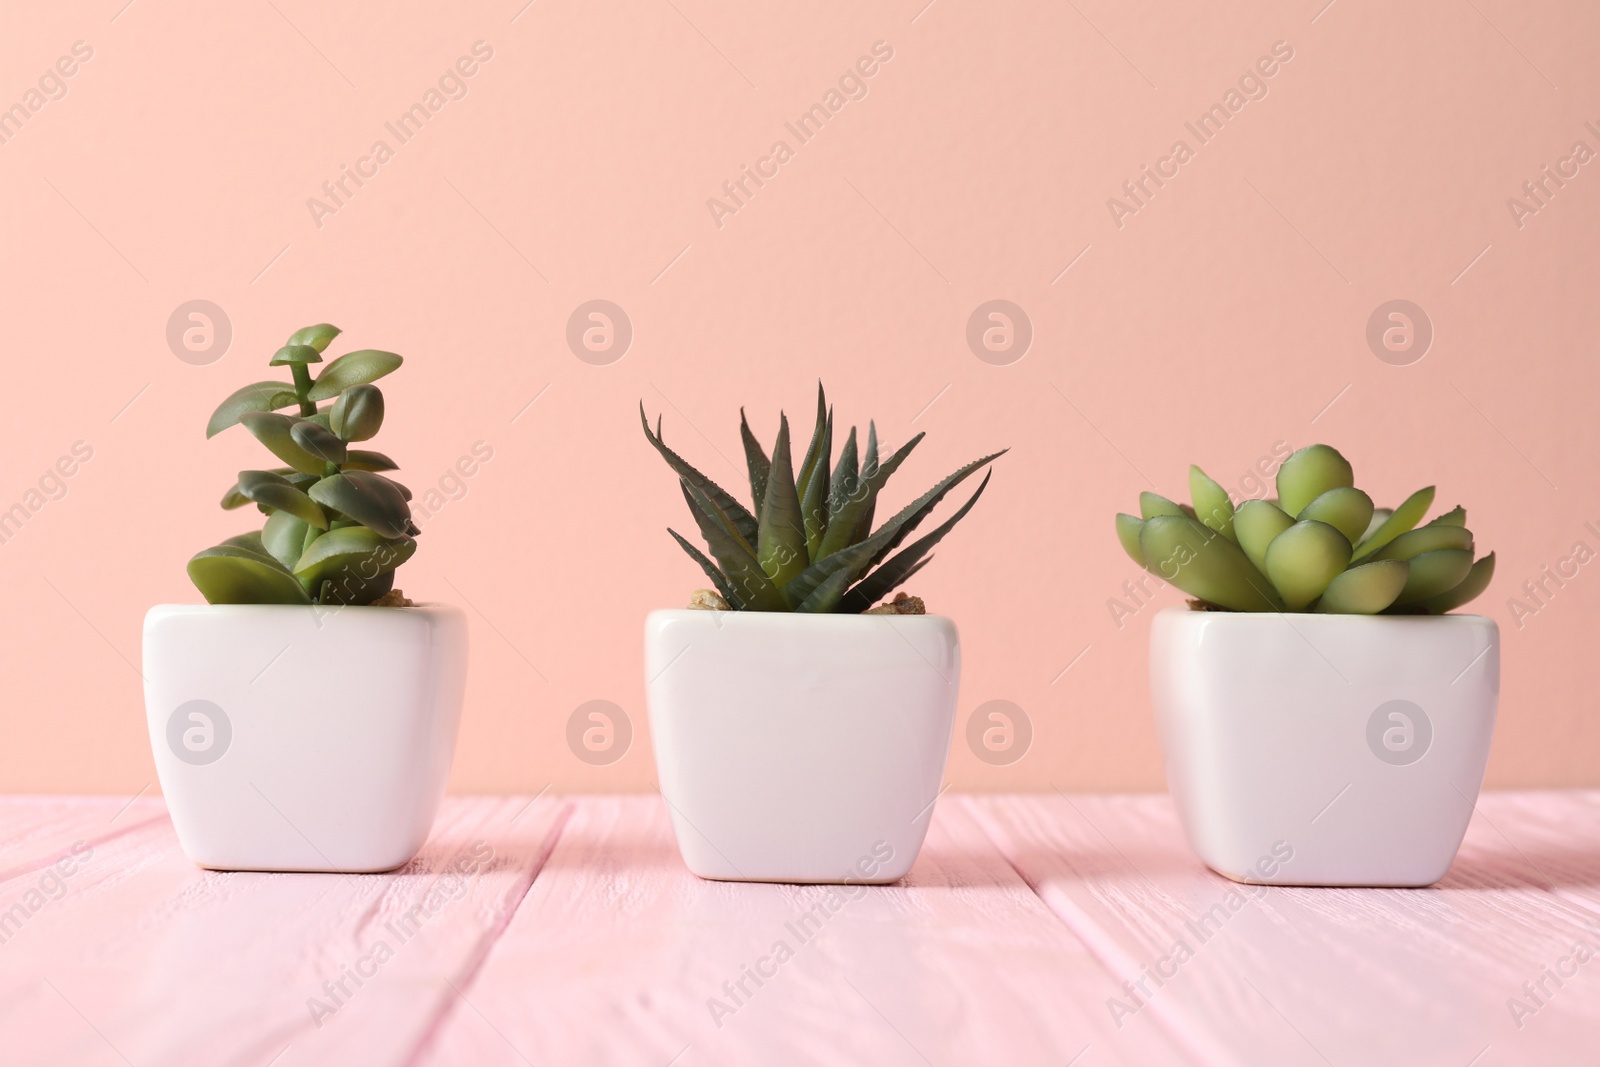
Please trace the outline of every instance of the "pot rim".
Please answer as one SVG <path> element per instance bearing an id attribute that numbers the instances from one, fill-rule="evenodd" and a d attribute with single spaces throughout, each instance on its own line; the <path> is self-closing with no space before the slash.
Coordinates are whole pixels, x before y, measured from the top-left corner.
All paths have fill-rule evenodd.
<path id="1" fill-rule="evenodd" d="M 1158 615 L 1175 617 L 1188 616 L 1206 620 L 1224 618 L 1264 620 L 1285 617 L 1293 619 L 1322 620 L 1338 620 L 1385 623 L 1434 624 L 1452 620 L 1476 620 L 1498 625 L 1491 616 L 1465 612 L 1451 612 L 1440 615 L 1369 615 L 1348 613 L 1294 612 L 1265 611 L 1261 612 L 1220 611 L 1194 609 L 1184 605 L 1173 605 L 1160 609 Z"/>
<path id="2" fill-rule="evenodd" d="M 146 615 L 165 610 L 201 611 L 234 614 L 267 610 L 281 612 L 309 612 L 332 614 L 348 611 L 368 612 L 411 611 L 465 614 L 457 605 L 440 602 L 415 602 L 408 607 L 376 606 L 370 605 L 260 604 L 158 603 L 147 609 Z"/>
<path id="3" fill-rule="evenodd" d="M 821 626 L 839 620 L 868 620 L 869 624 L 878 619 L 899 621 L 932 620 L 955 623 L 952 617 L 936 613 L 925 613 L 921 615 L 898 615 L 853 613 L 769 612 L 730 609 L 725 611 L 697 608 L 658 608 L 647 612 L 646 621 L 660 617 L 673 618 L 704 617 L 715 621 L 730 616 L 753 621 L 742 624 L 759 625 L 771 625 L 766 622 L 753 622 L 756 618 L 809 620 L 801 625 L 814 625 Z"/>

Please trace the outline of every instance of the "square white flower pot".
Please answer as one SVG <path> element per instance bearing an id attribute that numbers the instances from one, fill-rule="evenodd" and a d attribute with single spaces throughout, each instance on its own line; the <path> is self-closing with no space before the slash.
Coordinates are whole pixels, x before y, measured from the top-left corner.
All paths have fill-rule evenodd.
<path id="1" fill-rule="evenodd" d="M 1492 737 L 1499 690 L 1499 632 L 1493 620 L 1474 615 L 1376 616 L 1210 612 L 1171 607 L 1153 620 L 1150 669 L 1153 699 L 1169 786 L 1191 845 L 1208 866 L 1234 880 L 1264 884 L 1413 887 L 1430 885 L 1445 875 L 1460 845 L 1480 788 Z"/>
<path id="2" fill-rule="evenodd" d="M 650 613 L 646 623 L 646 671 L 651 726 L 660 782 L 682 856 L 689 869 L 703 878 L 754 881 L 882 884 L 899 879 L 910 869 L 922 844 L 941 785 L 952 736 L 960 671 L 959 641 L 954 623 L 940 616 L 832 615 L 666 610 Z"/>
<path id="3" fill-rule="evenodd" d="M 182 849 L 197 865 L 219 869 L 366 872 L 392 869 L 410 860 L 425 841 L 443 793 L 453 753 L 465 682 L 467 639 L 464 615 L 454 608 L 318 607 L 284 605 L 160 605 L 147 612 L 142 646 L 147 718 L 159 781 Z"/>

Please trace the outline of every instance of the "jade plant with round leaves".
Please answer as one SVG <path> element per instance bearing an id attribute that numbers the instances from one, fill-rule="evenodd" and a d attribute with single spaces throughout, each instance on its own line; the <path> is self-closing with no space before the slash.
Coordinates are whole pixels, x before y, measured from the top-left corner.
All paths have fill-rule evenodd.
<path id="1" fill-rule="evenodd" d="M 684 497 L 715 562 L 671 528 L 667 531 L 712 581 L 728 609 L 767 612 L 864 613 L 932 560 L 927 553 L 970 511 L 988 484 L 988 473 L 971 497 L 943 523 L 896 554 L 896 550 L 956 484 L 1005 453 L 995 453 L 964 465 L 873 530 L 872 525 L 879 492 L 925 435 L 920 433 L 880 462 L 875 424 L 870 422 L 864 454 L 858 450 L 856 429 L 852 427 L 836 461 L 833 457 L 833 414 L 819 382 L 815 430 L 797 473 L 793 467 L 788 419 L 780 413 L 780 427 L 770 458 L 751 432 L 741 409 L 741 428 L 753 508 L 748 509 L 664 444 L 659 417 L 653 433 L 641 403 L 640 413 L 646 436 L 679 478 Z"/>
<path id="2" fill-rule="evenodd" d="M 351 351 L 327 362 L 313 379 L 312 370 L 340 329 L 325 322 L 296 331 L 269 361 L 272 367 L 289 367 L 292 381 L 259 381 L 233 392 L 214 412 L 206 429 L 208 438 L 236 424 L 241 424 L 286 466 L 242 471 L 221 502 L 226 510 L 254 504 L 266 518 L 263 529 L 233 537 L 192 557 L 187 569 L 193 583 L 211 604 L 370 604 L 387 596 L 393 588 L 395 570 L 415 552 L 418 529 L 410 517 L 410 490 L 380 473 L 398 468 L 381 452 L 349 447 L 375 437 L 384 419 L 384 398 L 373 382 L 401 366 L 401 356 L 378 350 Z"/>
<path id="3" fill-rule="evenodd" d="M 1278 470 L 1276 500 L 1246 500 L 1236 508 L 1225 490 L 1196 466 L 1190 468 L 1191 505 L 1181 505 L 1151 492 L 1141 493 L 1139 517 L 1118 513 L 1115 527 L 1125 551 L 1136 563 L 1196 598 L 1205 609 L 1247 612 L 1316 612 L 1346 614 L 1442 614 L 1466 604 L 1487 589 L 1495 567 L 1493 552 L 1474 562 L 1474 540 L 1459 506 L 1419 526 L 1434 500 L 1433 486 L 1416 491 L 1395 509 L 1377 508 L 1366 493 L 1355 487 L 1351 464 L 1335 449 L 1319 443 L 1294 452 Z"/>

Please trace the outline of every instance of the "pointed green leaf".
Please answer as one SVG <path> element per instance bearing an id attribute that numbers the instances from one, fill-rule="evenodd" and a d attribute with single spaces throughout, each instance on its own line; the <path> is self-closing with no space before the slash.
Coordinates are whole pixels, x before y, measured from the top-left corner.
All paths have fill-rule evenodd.
<path id="1" fill-rule="evenodd" d="M 1350 568 L 1335 577 L 1317 602 L 1314 610 L 1321 613 L 1350 614 L 1377 614 L 1390 606 L 1403 590 L 1409 571 L 1409 563 L 1399 560 L 1384 560 L 1361 564 Z"/>
<path id="2" fill-rule="evenodd" d="M 759 528 L 755 516 L 741 505 L 729 494 L 665 445 L 659 434 L 652 432 L 641 402 L 640 417 L 647 438 L 675 472 L 696 491 L 705 495 L 733 524 L 742 540 L 751 546 L 757 545 L 759 537 Z"/>
<path id="3" fill-rule="evenodd" d="M 1282 597 L 1289 611 L 1301 611 L 1323 594 L 1335 577 L 1344 571 L 1350 562 L 1351 544 L 1333 525 L 1303 518 L 1274 539 L 1268 549 L 1266 557 L 1266 574 Z"/>
<path id="4" fill-rule="evenodd" d="M 797 612 L 806 613 L 827 613 L 835 611 L 844 595 L 850 579 L 849 570 L 842 569 L 832 575 L 793 609 Z"/>
<path id="5" fill-rule="evenodd" d="M 1390 514 L 1388 518 L 1359 545 L 1354 555 L 1354 560 L 1359 561 L 1373 555 L 1397 537 L 1416 527 L 1431 506 L 1435 495 L 1435 487 L 1429 486 L 1415 492 Z"/>
<path id="6" fill-rule="evenodd" d="M 783 611 L 790 609 L 782 593 L 763 571 L 751 546 L 735 533 L 720 515 L 715 502 L 685 480 L 679 483 L 709 549 L 736 594 L 729 603 L 740 602 L 745 610 L 766 611 Z"/>
<path id="7" fill-rule="evenodd" d="M 304 345 L 309 346 L 319 352 L 325 351 L 329 343 L 341 333 L 340 329 L 328 323 L 322 323 L 300 329 L 290 336 L 286 343 L 290 346 Z"/>
<path id="8" fill-rule="evenodd" d="M 187 572 L 193 583 L 210 604 L 309 604 L 310 600 L 301 584 L 277 562 L 268 557 L 237 546 L 221 545 L 199 552 L 187 565 Z"/>
<path id="9" fill-rule="evenodd" d="M 1187 516 L 1187 512 L 1177 503 L 1154 492 L 1145 491 L 1140 493 L 1140 516 L 1146 520 L 1159 516 Z"/>
<path id="10" fill-rule="evenodd" d="M 1366 530 L 1357 543 L 1358 550 L 1357 555 L 1359 556 L 1359 549 L 1386 522 L 1393 513 L 1394 509 L 1386 508 L 1376 508 Z"/>
<path id="11" fill-rule="evenodd" d="M 1253 566 L 1261 573 L 1265 573 L 1267 552 L 1272 540 L 1294 525 L 1294 520 L 1271 502 L 1264 500 L 1246 500 L 1239 507 L 1234 518 L 1234 526 L 1238 542 Z"/>
<path id="12" fill-rule="evenodd" d="M 1410 569 L 1405 587 L 1393 606 L 1403 607 L 1441 596 L 1452 590 L 1467 578 L 1473 566 L 1472 553 L 1466 549 L 1454 548 L 1442 548 L 1422 553 L 1409 559 Z"/>
<path id="13" fill-rule="evenodd" d="M 712 561 L 685 539 L 669 527 L 668 532 L 680 546 L 701 568 L 712 581 L 720 594 L 734 609 L 743 608 L 743 602 L 737 595 L 727 578 Z"/>
<path id="14" fill-rule="evenodd" d="M 763 506 L 766 486 L 770 470 L 770 461 L 762 447 L 749 428 L 743 407 L 741 410 L 741 437 L 746 457 L 752 497 L 754 514 L 759 514 Z"/>
<path id="15" fill-rule="evenodd" d="M 797 480 L 797 490 L 806 537 L 808 561 L 817 559 L 821 542 L 828 524 L 828 498 L 831 487 L 832 413 L 819 407 L 819 421 Z M 825 401 L 819 384 L 819 406 Z"/>
<path id="16" fill-rule="evenodd" d="M 304 449 L 292 437 L 291 430 L 294 425 L 302 420 L 279 414 L 262 412 L 247 412 L 240 416 L 240 422 L 259 440 L 280 459 L 294 469 L 303 473 L 320 475 L 326 469 L 326 461 Z"/>
<path id="17" fill-rule="evenodd" d="M 1435 614 L 1443 614 L 1463 606 L 1483 593 L 1489 585 L 1495 571 L 1495 554 L 1491 552 L 1474 563 L 1466 578 L 1453 587 L 1438 595 L 1416 602 L 1413 607 Z"/>
<path id="18" fill-rule="evenodd" d="M 307 493 L 313 501 L 338 512 L 369 528 L 383 540 L 393 540 L 406 537 L 415 532 L 411 522 L 411 514 L 403 491 L 397 484 L 379 474 L 360 471 L 349 471 L 322 478 Z"/>
<path id="19" fill-rule="evenodd" d="M 943 479 L 887 521 L 878 533 L 890 532 L 890 536 L 867 562 L 868 567 L 875 565 L 896 549 L 932 510 L 943 500 L 947 493 L 976 471 L 986 466 L 1005 454 L 1006 449 L 968 463 Z"/>
<path id="20" fill-rule="evenodd" d="M 1220 608 L 1237 611 L 1282 611 L 1284 606 L 1269 582 L 1252 564 L 1239 546 L 1185 515 L 1163 515 L 1147 520 L 1141 533 L 1140 546 L 1151 570 L 1160 577 L 1200 600 Z"/>
<path id="21" fill-rule="evenodd" d="M 308 400 L 323 401 L 333 399 L 344 390 L 353 386 L 372 382 L 392 372 L 402 365 L 403 359 L 399 355 L 377 350 L 358 350 L 341 355 L 326 365 L 316 379 L 308 394 Z"/>
<path id="22" fill-rule="evenodd" d="M 858 613 L 866 610 L 900 584 L 925 562 L 924 558 L 939 542 L 972 508 L 983 493 L 992 475 L 992 469 L 986 475 L 971 497 L 943 523 L 889 559 L 861 580 L 841 601 L 838 610 Z"/>
<path id="23" fill-rule="evenodd" d="M 1205 525 L 1232 540 L 1238 541 L 1233 526 L 1234 506 L 1228 493 L 1223 487 L 1208 476 L 1197 466 L 1192 465 L 1189 473 L 1191 501 L 1197 518 Z"/>
<path id="24" fill-rule="evenodd" d="M 759 524 L 758 559 L 762 570 L 780 590 L 806 569 L 809 561 L 805 531 L 790 458 L 789 428 L 786 417 L 780 416 L 780 428 L 772 456 L 772 462 Z"/>
<path id="25" fill-rule="evenodd" d="M 1374 511 L 1373 501 L 1364 491 L 1351 487 L 1340 487 L 1328 491 L 1320 495 L 1305 506 L 1300 513 L 1300 518 L 1324 522 L 1335 527 L 1354 545 L 1368 528 Z"/>
<path id="26" fill-rule="evenodd" d="M 1410 560 L 1424 552 L 1444 548 L 1472 550 L 1474 545 L 1472 532 L 1463 526 L 1429 524 L 1417 528 L 1400 535 L 1370 557 L 1375 560 L 1388 559 Z"/>
<path id="27" fill-rule="evenodd" d="M 1300 513 L 1314 499 L 1331 489 L 1354 486 L 1353 471 L 1350 464 L 1339 452 L 1327 445 L 1315 444 L 1295 451 L 1279 468 L 1276 480 L 1280 510 L 1293 517 L 1302 517 Z"/>
<path id="28" fill-rule="evenodd" d="M 838 514 L 850 500 L 863 491 L 860 485 L 856 428 L 852 427 L 835 465 L 831 477 L 828 511 L 830 518 Z"/>
<path id="29" fill-rule="evenodd" d="M 855 536 L 863 518 L 869 516 L 878 492 L 926 434 L 920 432 L 882 463 L 863 467 L 855 490 L 841 508 L 831 513 L 831 520 L 819 550 L 819 560 L 841 550 L 856 540 Z"/>
<path id="30" fill-rule="evenodd" d="M 1117 536 L 1125 552 L 1141 569 L 1147 565 L 1139 543 L 1139 539 L 1145 520 L 1130 515 L 1118 513 L 1115 520 Z"/>
<path id="31" fill-rule="evenodd" d="M 1466 526 L 1466 510 L 1460 506 L 1456 507 L 1434 518 L 1428 525 L 1443 525 Z"/>
<path id="32" fill-rule="evenodd" d="M 239 422 L 242 415 L 248 412 L 266 412 L 288 407 L 297 403 L 297 397 L 292 387 L 282 382 L 265 381 L 249 384 L 237 390 L 221 403 L 212 415 L 205 430 L 208 439 L 223 430 Z"/>

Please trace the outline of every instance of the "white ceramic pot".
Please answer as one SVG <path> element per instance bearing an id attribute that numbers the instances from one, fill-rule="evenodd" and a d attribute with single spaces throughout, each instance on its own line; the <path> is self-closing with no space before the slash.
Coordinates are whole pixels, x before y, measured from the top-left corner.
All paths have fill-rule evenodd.
<path id="1" fill-rule="evenodd" d="M 1459 848 L 1480 788 L 1491 741 L 1499 691 L 1499 632 L 1494 621 L 1480 616 L 1406 617 L 1208 612 L 1171 607 L 1153 620 L 1150 665 L 1153 700 L 1170 789 L 1188 837 L 1201 859 L 1217 872 L 1239 881 L 1279 885 L 1426 886 L 1443 877 Z"/>
<path id="2" fill-rule="evenodd" d="M 392 869 L 412 859 L 429 834 L 451 764 L 464 688 L 467 653 L 466 619 L 456 608 L 309 607 L 286 605 L 160 605 L 147 612 L 142 638 L 148 727 L 160 783 L 181 847 L 200 866 L 221 869 L 366 872 Z"/>
<path id="3" fill-rule="evenodd" d="M 652 613 L 646 621 L 646 665 L 650 718 L 659 777 L 682 856 L 689 869 L 703 878 L 755 881 L 883 884 L 904 876 L 917 857 L 938 796 L 951 742 L 960 672 L 959 641 L 954 623 L 940 616 L 829 615 L 665 610 Z"/>

